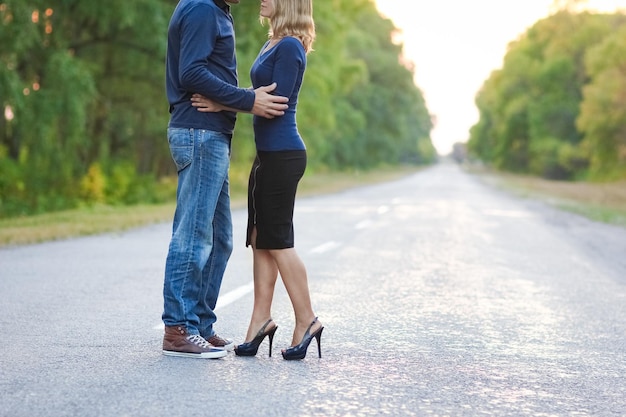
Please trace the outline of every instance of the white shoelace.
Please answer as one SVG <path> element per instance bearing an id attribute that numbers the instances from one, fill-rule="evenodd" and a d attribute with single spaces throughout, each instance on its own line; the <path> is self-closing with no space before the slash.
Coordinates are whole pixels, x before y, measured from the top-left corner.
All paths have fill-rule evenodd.
<path id="1" fill-rule="evenodd" d="M 188 341 L 202 348 L 210 348 L 213 346 L 207 342 L 204 338 L 199 335 L 195 334 L 191 335 L 188 335 L 187 338 Z"/>

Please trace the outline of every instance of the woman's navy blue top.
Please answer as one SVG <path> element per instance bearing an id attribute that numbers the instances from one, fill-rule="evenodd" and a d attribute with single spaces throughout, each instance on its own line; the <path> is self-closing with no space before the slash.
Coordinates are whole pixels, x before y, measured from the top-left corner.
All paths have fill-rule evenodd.
<path id="1" fill-rule="evenodd" d="M 250 76 L 254 88 L 267 85 L 276 82 L 277 86 L 272 94 L 289 98 L 288 107 L 284 115 L 271 119 L 255 116 L 253 120 L 255 139 L 257 150 L 266 151 L 305 150 L 305 145 L 298 131 L 296 121 L 296 109 L 299 91 L 301 87 L 306 66 L 306 54 L 303 46 L 299 40 L 293 37 L 284 37 L 268 51 L 264 51 L 270 41 L 265 43 L 250 70 Z"/>

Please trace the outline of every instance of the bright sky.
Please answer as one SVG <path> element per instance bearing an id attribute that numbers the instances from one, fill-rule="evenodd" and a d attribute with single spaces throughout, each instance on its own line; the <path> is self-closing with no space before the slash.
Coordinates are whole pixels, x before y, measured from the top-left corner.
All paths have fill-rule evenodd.
<path id="1" fill-rule="evenodd" d="M 478 121 L 478 113 L 474 103 L 474 97 L 492 71 L 500 68 L 509 43 L 515 40 L 537 21 L 551 14 L 553 0 L 438 0 L 434 1 L 412 0 L 375 0 L 381 13 L 390 18 L 401 31 L 405 56 L 415 64 L 415 80 L 425 97 L 429 111 L 436 116 L 436 125 L 432 133 L 433 143 L 441 155 L 449 153 L 454 142 L 464 142 L 469 138 L 469 128 Z M 626 0 L 590 0 L 586 2 L 588 9 L 608 11 L 626 10 Z"/>

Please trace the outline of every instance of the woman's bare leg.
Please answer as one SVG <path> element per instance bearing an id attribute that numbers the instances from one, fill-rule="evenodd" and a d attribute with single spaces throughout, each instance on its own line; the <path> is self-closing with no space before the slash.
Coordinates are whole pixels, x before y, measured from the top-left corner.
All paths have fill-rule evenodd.
<path id="1" fill-rule="evenodd" d="M 295 316 L 295 327 L 292 339 L 292 347 L 300 343 L 308 327 L 315 319 L 315 315 L 311 303 L 306 269 L 294 248 L 286 248 L 288 249 L 270 250 L 269 251 L 275 262 L 291 301 Z M 312 333 L 320 327 L 322 323 L 317 323 L 311 330 Z"/>
<path id="2" fill-rule="evenodd" d="M 278 271 L 277 265 L 269 250 L 256 249 L 256 228 L 254 228 L 251 237 L 253 252 L 253 269 L 254 291 L 254 299 L 253 310 L 249 326 L 246 337 L 246 341 L 251 341 L 262 327 L 271 317 L 271 308 Z M 272 325 L 267 328 L 271 329 Z"/>

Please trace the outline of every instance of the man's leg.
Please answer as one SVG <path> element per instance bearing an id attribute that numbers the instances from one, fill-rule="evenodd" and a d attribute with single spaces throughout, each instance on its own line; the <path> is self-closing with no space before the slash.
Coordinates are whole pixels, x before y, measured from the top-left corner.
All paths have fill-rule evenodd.
<path id="1" fill-rule="evenodd" d="M 208 259 L 202 271 L 202 286 L 199 300 L 195 310 L 199 320 L 199 333 L 213 344 L 229 349 L 235 346 L 231 341 L 214 337 L 213 325 L 216 321 L 215 309 L 224 273 L 233 248 L 232 225 L 229 190 L 228 170 L 229 166 L 229 142 L 223 137 L 215 140 L 212 144 L 213 150 L 211 158 L 215 158 L 212 163 L 212 175 L 215 180 L 221 180 L 220 186 L 215 195 L 215 207 L 212 222 L 212 237 L 213 247 Z"/>
<path id="2" fill-rule="evenodd" d="M 169 129 L 168 136 L 171 152 L 179 172 L 177 196 L 177 205 L 174 221 L 172 237 L 167 258 L 164 285 L 164 306 L 163 319 L 166 329 L 164 340 L 164 354 L 183 354 L 196 357 L 208 357 L 211 348 L 200 335 L 200 319 L 197 309 L 204 291 L 203 272 L 213 249 L 213 218 L 223 181 L 219 178 L 227 175 L 229 162 L 227 153 L 219 152 L 224 146 L 215 146 L 213 142 L 224 143 L 222 135 L 215 135 L 210 132 L 191 129 Z M 220 160 L 221 155 L 225 161 Z"/>

